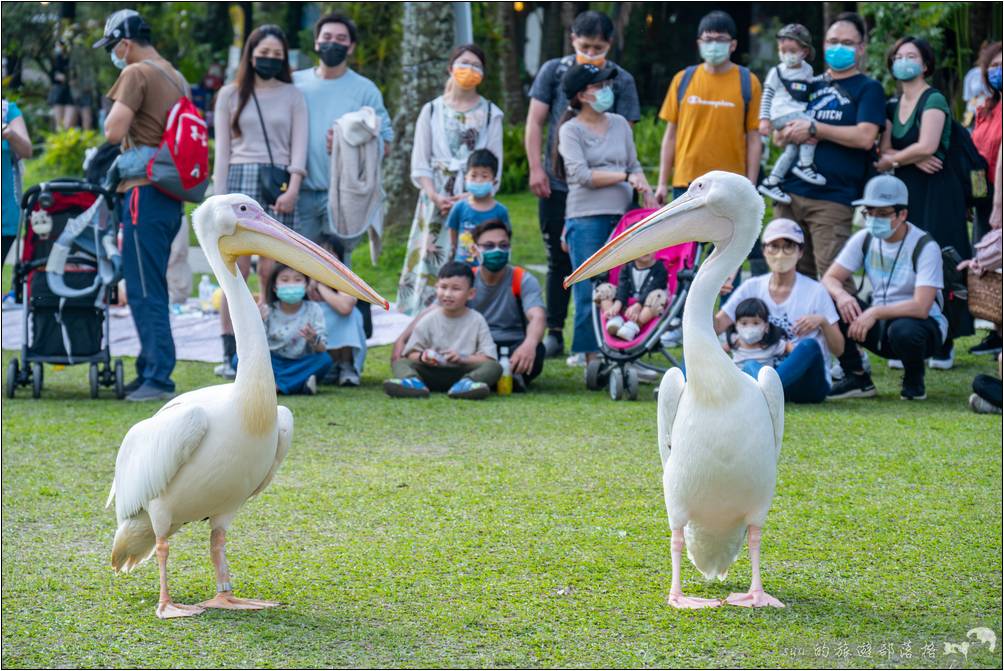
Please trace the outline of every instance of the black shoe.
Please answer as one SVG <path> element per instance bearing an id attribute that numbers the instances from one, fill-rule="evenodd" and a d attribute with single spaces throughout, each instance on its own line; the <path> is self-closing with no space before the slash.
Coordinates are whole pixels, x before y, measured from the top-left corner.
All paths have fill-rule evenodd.
<path id="1" fill-rule="evenodd" d="M 548 333 L 544 340 L 545 350 L 545 356 L 548 358 L 553 358 L 562 357 L 564 353 L 564 346 L 562 333 L 553 331 Z"/>
<path id="2" fill-rule="evenodd" d="M 968 350 L 970 354 L 977 355 L 993 355 L 1000 354 L 1002 350 L 1002 339 L 999 333 L 994 332 L 990 332 L 980 343 L 972 347 Z"/>
<path id="3" fill-rule="evenodd" d="M 876 389 L 870 377 L 867 373 L 850 373 L 832 386 L 827 398 L 832 399 L 855 398 L 864 398 L 873 397 L 877 394 Z"/>
<path id="4" fill-rule="evenodd" d="M 143 384 L 138 388 L 126 396 L 125 400 L 131 402 L 140 402 L 170 400 L 177 394 L 175 392 L 161 389 L 150 384 Z"/>
<path id="5" fill-rule="evenodd" d="M 904 380 L 901 390 L 901 400 L 924 400 L 927 398 L 924 384 L 922 381 L 918 383 L 909 383 Z"/>

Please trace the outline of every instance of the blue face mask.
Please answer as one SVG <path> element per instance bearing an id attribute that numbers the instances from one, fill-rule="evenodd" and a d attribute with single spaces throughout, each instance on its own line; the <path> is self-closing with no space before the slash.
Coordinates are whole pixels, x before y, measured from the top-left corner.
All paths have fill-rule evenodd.
<path id="1" fill-rule="evenodd" d="M 710 65 L 715 66 L 719 65 L 725 62 L 729 57 L 730 44 L 726 42 L 705 42 L 701 41 L 699 44 L 699 52 L 703 60 Z"/>
<path id="2" fill-rule="evenodd" d="M 856 53 L 854 48 L 841 44 L 830 46 L 825 49 L 824 57 L 826 62 L 829 67 L 836 71 L 843 71 L 849 69 L 855 65 L 856 61 Z"/>
<path id="3" fill-rule="evenodd" d="M 484 198 L 491 195 L 493 186 L 491 182 L 467 182 L 465 186 L 469 193 L 476 198 Z"/>
<path id="4" fill-rule="evenodd" d="M 510 256 L 510 250 L 493 249 L 495 250 L 485 251 L 481 253 L 481 258 L 483 266 L 488 270 L 492 272 L 496 272 L 502 270 L 508 264 Z"/>
<path id="5" fill-rule="evenodd" d="M 281 301 L 288 304 L 295 304 L 301 302 L 305 296 L 306 286 L 302 284 L 288 284 L 286 285 L 276 285 L 275 290 L 276 294 Z"/>
<path id="6" fill-rule="evenodd" d="M 596 99 L 589 104 L 596 112 L 601 113 L 605 112 L 613 106 L 615 97 L 612 89 L 610 86 L 606 86 L 596 91 L 594 95 Z"/>
<path id="7" fill-rule="evenodd" d="M 909 81 L 914 79 L 922 74 L 923 67 L 919 62 L 909 59 L 900 59 L 894 61 L 892 67 L 892 74 L 897 80 L 904 81 Z"/>
<path id="8" fill-rule="evenodd" d="M 886 240 L 893 234 L 894 230 L 892 223 L 892 218 L 888 217 L 865 216 L 865 226 L 871 235 L 881 240 Z"/>
<path id="9" fill-rule="evenodd" d="M 1002 91 L 1002 66 L 996 66 L 998 67 L 988 69 L 987 74 L 987 78 L 990 85 L 995 91 Z"/>
<path id="10" fill-rule="evenodd" d="M 110 53 L 111 60 L 113 64 L 117 69 L 121 70 L 125 68 L 128 62 L 123 58 L 118 57 L 113 48 L 113 50 Z"/>

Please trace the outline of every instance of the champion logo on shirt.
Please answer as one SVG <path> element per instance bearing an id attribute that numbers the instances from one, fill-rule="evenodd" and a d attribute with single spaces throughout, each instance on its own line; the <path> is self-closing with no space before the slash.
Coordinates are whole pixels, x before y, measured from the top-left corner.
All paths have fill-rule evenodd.
<path id="1" fill-rule="evenodd" d="M 731 108 L 735 108 L 736 106 L 733 102 L 726 100 L 705 100 L 696 95 L 691 95 L 686 97 L 686 102 L 690 104 L 708 106 L 716 108 L 722 107 Z"/>

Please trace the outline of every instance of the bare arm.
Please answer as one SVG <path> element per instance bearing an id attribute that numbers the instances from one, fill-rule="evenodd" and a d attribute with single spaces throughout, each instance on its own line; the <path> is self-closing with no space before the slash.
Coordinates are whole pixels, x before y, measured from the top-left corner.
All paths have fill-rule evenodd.
<path id="1" fill-rule="evenodd" d="M 720 334 L 724 332 L 733 324 L 733 320 L 729 316 L 724 310 L 719 310 L 714 319 L 714 329 L 716 334 Z"/>
<path id="2" fill-rule="evenodd" d="M 354 297 L 345 293 L 336 291 L 322 284 L 318 283 L 317 287 L 320 295 L 324 302 L 337 312 L 343 316 L 349 315 L 356 305 L 357 299 Z"/>
<path id="3" fill-rule="evenodd" d="M 421 319 L 433 309 L 435 308 L 435 304 L 427 307 L 418 314 L 408 325 L 402 334 L 395 341 L 392 350 L 391 362 L 401 358 L 401 353 L 414 331 L 415 327 Z M 416 359 L 418 358 L 409 356 L 409 358 Z"/>
<path id="4" fill-rule="evenodd" d="M 914 164 L 930 158 L 934 155 L 940 145 L 942 133 L 947 119 L 943 111 L 936 109 L 928 109 L 923 112 L 918 141 L 898 151 L 893 151 L 890 144 L 890 159 L 901 165 Z"/>
<path id="5" fill-rule="evenodd" d="M 525 127 L 524 143 L 530 171 L 530 189 L 538 197 L 546 198 L 550 196 L 550 187 L 549 180 L 544 169 L 542 158 L 542 149 L 543 129 L 547 122 L 550 106 L 536 99 L 531 99 Z M 548 160 L 545 156 L 543 160 Z"/>
<path id="6" fill-rule="evenodd" d="M 755 186 L 759 172 L 763 146 L 760 135 L 758 131 L 748 131 L 746 134 L 746 175 Z"/>
<path id="7" fill-rule="evenodd" d="M 657 188 L 658 192 L 657 198 L 665 203 L 665 195 L 672 175 L 675 156 L 676 123 L 667 123 L 661 143 L 659 173 Z"/>
<path id="8" fill-rule="evenodd" d="M 28 133 L 26 124 L 23 116 L 19 116 L 7 124 L 3 132 L 3 139 L 8 141 L 12 149 L 19 159 L 24 159 L 32 157 L 33 150 Z"/>
<path id="9" fill-rule="evenodd" d="M 821 123 L 817 123 L 817 133 L 816 137 L 820 140 L 825 140 L 848 147 L 865 150 L 869 149 L 873 146 L 879 131 L 879 126 L 873 123 L 865 122 L 852 126 L 839 126 Z"/>
<path id="10" fill-rule="evenodd" d="M 917 286 L 911 299 L 881 306 L 874 306 L 868 309 L 877 320 L 887 320 L 904 317 L 923 319 L 927 318 L 935 300 L 938 289 L 927 286 Z"/>
<path id="11" fill-rule="evenodd" d="M 845 346 L 845 340 L 837 324 L 835 323 L 829 323 L 824 320 L 821 330 L 829 350 L 834 356 L 838 357 L 843 353 Z"/>
<path id="12" fill-rule="evenodd" d="M 120 102 L 116 101 L 113 105 L 108 115 L 105 120 L 104 129 L 107 141 L 114 144 L 121 143 L 127 134 L 134 118 L 135 114 L 128 106 Z"/>

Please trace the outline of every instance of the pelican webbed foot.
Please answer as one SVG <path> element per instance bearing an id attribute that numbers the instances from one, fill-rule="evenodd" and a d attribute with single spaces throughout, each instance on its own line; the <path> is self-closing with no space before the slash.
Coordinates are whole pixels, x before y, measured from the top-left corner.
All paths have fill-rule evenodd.
<path id="1" fill-rule="evenodd" d="M 159 603 L 156 610 L 157 617 L 161 619 L 169 619 L 194 616 L 203 613 L 205 609 L 197 605 L 190 605 L 180 604 L 168 601 Z"/>
<path id="2" fill-rule="evenodd" d="M 232 592 L 219 592 L 211 599 L 200 603 L 199 606 L 203 608 L 211 608 L 241 610 L 257 610 L 279 606 L 278 602 L 253 599 L 245 599 L 235 597 Z"/>
<path id="3" fill-rule="evenodd" d="M 779 600 L 762 590 L 752 591 L 745 593 L 733 593 L 729 595 L 725 601 L 729 604 L 736 606 L 756 608 L 761 607 L 766 607 L 785 608 L 784 604 Z"/>
<path id="4" fill-rule="evenodd" d="M 675 593 L 671 591 L 668 598 L 668 604 L 679 609 L 695 609 L 719 607 L 723 604 L 720 599 L 708 599 L 686 596 L 681 593 Z"/>

